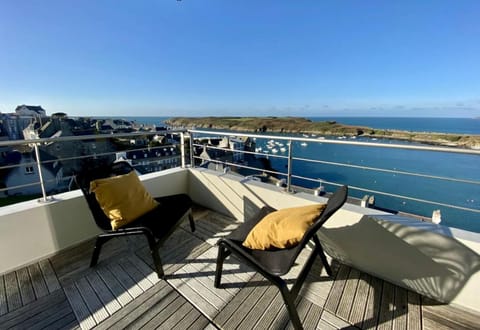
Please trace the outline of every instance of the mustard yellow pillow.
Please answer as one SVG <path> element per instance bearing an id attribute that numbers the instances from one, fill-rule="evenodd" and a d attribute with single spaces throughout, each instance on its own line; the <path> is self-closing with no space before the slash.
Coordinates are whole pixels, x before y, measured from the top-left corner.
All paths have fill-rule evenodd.
<path id="1" fill-rule="evenodd" d="M 288 208 L 282 209 L 271 213 L 267 215 L 255 225 L 255 226 L 249 233 L 242 245 L 251 249 L 266 250 L 274 248 L 287 248 L 292 247 L 298 244 L 308 229 L 320 215 L 326 207 L 326 204 L 316 204 L 307 206 Z"/>
<path id="2" fill-rule="evenodd" d="M 104 212 L 111 221 L 111 225 L 114 230 L 125 225 L 157 207 L 158 203 L 152 197 L 145 188 L 134 171 L 131 171 L 130 173 L 118 176 L 95 180 L 90 183 L 90 191 L 94 193 L 99 204 Z"/>

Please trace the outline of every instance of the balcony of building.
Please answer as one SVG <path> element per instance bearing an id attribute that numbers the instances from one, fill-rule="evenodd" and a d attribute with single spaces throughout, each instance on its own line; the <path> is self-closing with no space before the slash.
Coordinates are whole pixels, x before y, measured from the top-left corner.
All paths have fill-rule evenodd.
<path id="1" fill-rule="evenodd" d="M 325 201 L 323 197 L 306 190 L 293 192 L 280 185 L 274 185 L 232 173 L 188 166 L 188 156 L 187 165 L 140 176 L 153 197 L 186 192 L 196 203 L 194 215 L 198 231 L 191 233 L 183 225 L 170 237 L 160 251 L 167 275 L 165 280 L 158 280 L 153 270 L 145 242 L 141 239 L 117 239 L 107 243 L 96 267 L 88 268 L 94 237 L 98 232 L 81 192 L 77 190 L 56 194 L 52 197 L 13 204 L 0 208 L 0 328 L 179 328 L 222 328 L 227 329 L 284 328 L 289 326 L 288 315 L 278 292 L 260 276 L 234 258 L 227 259 L 224 285 L 220 290 L 213 287 L 217 238 L 227 234 L 264 204 L 279 208 Z M 478 321 L 480 305 L 477 295 L 480 290 L 480 240 L 478 234 L 421 221 L 375 209 L 362 207 L 352 200 L 325 224 L 319 235 L 334 268 L 334 276 L 328 278 L 320 263 L 315 265 L 297 300 L 297 307 L 305 329 L 355 327 L 362 328 L 461 329 L 480 328 Z M 286 277 L 292 277 L 299 269 L 295 268 Z M 301 255 L 298 268 L 304 259 Z"/>

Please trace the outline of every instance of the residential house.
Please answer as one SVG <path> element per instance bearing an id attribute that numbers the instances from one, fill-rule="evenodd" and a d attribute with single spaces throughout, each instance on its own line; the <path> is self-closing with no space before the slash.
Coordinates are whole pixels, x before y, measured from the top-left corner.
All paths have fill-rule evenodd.
<path id="1" fill-rule="evenodd" d="M 46 111 L 40 106 L 22 105 L 16 106 L 15 113 L 20 116 L 41 117 L 46 117 Z"/>
<path id="2" fill-rule="evenodd" d="M 40 177 L 36 161 L 35 152 L 33 150 L 23 153 L 16 151 L 12 151 L 7 157 L 12 161 L 17 162 L 15 167 L 3 170 L 3 182 L 5 189 L 5 194 L 10 196 L 19 195 L 30 195 L 41 194 Z M 53 193 L 62 190 L 64 185 L 63 180 L 63 170 L 60 162 L 54 157 L 40 150 L 39 152 L 41 163 L 41 169 L 47 193 Z"/>
<path id="3" fill-rule="evenodd" d="M 168 146 L 160 146 L 142 150 L 136 150 L 117 152 L 116 157 L 117 160 L 127 160 L 138 172 L 143 174 L 181 166 L 181 155 L 176 147 Z"/>
<path id="4" fill-rule="evenodd" d="M 32 123 L 32 117 L 28 116 L 20 116 L 15 113 L 9 113 L 5 114 L 1 113 L 0 116 L 0 135 L 5 137 L 9 140 L 19 140 L 23 139 L 23 131 L 28 125 Z"/>

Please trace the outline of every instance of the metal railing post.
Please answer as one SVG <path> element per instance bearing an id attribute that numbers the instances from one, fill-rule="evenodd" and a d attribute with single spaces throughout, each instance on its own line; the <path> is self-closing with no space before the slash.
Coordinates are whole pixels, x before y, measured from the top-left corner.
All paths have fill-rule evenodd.
<path id="1" fill-rule="evenodd" d="M 185 149 L 185 141 L 184 132 L 182 132 L 180 133 L 181 141 L 181 167 L 184 168 L 185 168 L 185 156 L 186 158 Z"/>
<path id="2" fill-rule="evenodd" d="M 192 168 L 196 167 L 194 165 L 194 154 L 193 137 L 193 133 L 191 132 L 189 132 L 190 138 L 189 144 L 190 146 L 190 167 Z"/>
<path id="3" fill-rule="evenodd" d="M 291 185 L 292 167 L 292 151 L 293 147 L 292 140 L 288 140 L 288 153 L 287 172 L 287 192 L 291 192 Z"/>
<path id="4" fill-rule="evenodd" d="M 38 143 L 35 143 L 34 146 L 35 153 L 37 166 L 38 171 L 39 175 L 40 184 L 42 192 L 43 200 L 43 202 L 47 202 L 47 197 L 45 187 L 42 170 L 41 165 L 41 161 L 39 152 Z"/>

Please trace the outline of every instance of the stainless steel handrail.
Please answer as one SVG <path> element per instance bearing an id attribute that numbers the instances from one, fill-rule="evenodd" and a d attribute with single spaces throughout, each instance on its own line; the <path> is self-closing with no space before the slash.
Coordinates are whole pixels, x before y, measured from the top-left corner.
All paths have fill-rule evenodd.
<path id="1" fill-rule="evenodd" d="M 260 134 L 237 132 L 202 130 L 188 130 L 193 135 L 205 136 L 214 137 L 237 137 L 239 136 L 266 140 L 273 139 L 279 141 L 284 141 L 288 147 L 288 156 L 268 153 L 267 155 L 261 152 L 243 151 L 236 150 L 236 152 L 259 155 L 275 158 L 282 158 L 287 160 L 287 168 L 286 172 L 268 171 L 264 169 L 257 169 L 257 170 L 279 176 L 283 176 L 287 178 L 287 191 L 292 191 L 291 180 L 293 178 L 301 179 L 313 182 L 321 182 L 326 184 L 339 185 L 335 182 L 329 182 L 315 178 L 311 178 L 300 175 L 296 175 L 292 173 L 292 161 L 299 161 L 353 168 L 386 173 L 390 173 L 439 180 L 476 185 L 480 185 L 480 181 L 476 180 L 448 177 L 436 175 L 417 173 L 408 171 L 396 170 L 365 166 L 299 157 L 293 157 L 293 141 L 298 142 L 359 146 L 375 148 L 386 148 L 395 149 L 416 150 L 432 152 L 442 152 L 458 154 L 474 155 L 479 156 L 480 150 L 474 149 L 445 147 L 439 146 L 429 146 L 406 144 L 352 141 L 298 137 L 282 135 Z M 467 211 L 476 213 L 480 213 L 479 209 L 461 206 L 435 201 L 392 193 L 380 191 L 363 187 L 350 186 L 353 190 L 357 190 L 369 193 L 404 199 L 417 202 L 426 203 L 433 205 L 449 207 L 454 209 Z M 227 165 L 251 169 L 252 167 L 234 163 L 223 162 Z M 208 149 L 223 149 L 213 146 L 209 146 Z M 210 160 L 216 162 L 220 161 Z"/>
<path id="2" fill-rule="evenodd" d="M 480 185 L 480 181 L 470 179 L 446 177 L 446 176 L 417 173 L 409 171 L 396 170 L 316 159 L 311 159 L 303 157 L 295 157 L 294 142 L 300 142 L 357 146 L 370 147 L 428 151 L 433 152 L 442 152 L 472 155 L 480 155 L 480 150 L 459 148 L 405 144 L 352 141 L 298 137 L 285 135 L 255 134 L 244 132 L 175 129 L 171 130 L 137 132 L 129 133 L 103 134 L 73 136 L 27 140 L 0 141 L 0 147 L 11 146 L 30 145 L 38 150 L 38 146 L 46 143 L 89 140 L 112 139 L 124 139 L 155 135 L 176 134 L 180 135 L 180 145 L 174 145 L 180 147 L 181 166 L 194 166 L 196 160 L 201 158 L 193 153 L 194 147 L 203 147 L 203 145 L 195 141 L 205 136 L 222 137 L 236 137 L 241 136 L 268 140 L 273 139 L 284 142 L 288 150 L 288 154 L 268 154 L 268 157 L 282 159 L 287 162 L 286 171 L 268 170 L 255 167 L 250 164 L 243 164 L 214 160 L 210 161 L 217 163 L 223 163 L 227 166 L 233 166 L 250 170 L 257 170 L 272 175 L 286 177 L 286 191 L 292 191 L 292 178 L 315 182 L 321 182 L 328 184 L 337 185 L 338 183 L 308 177 L 293 173 L 293 161 L 309 162 L 339 167 L 346 167 L 384 173 L 391 173 L 467 184 Z M 387 192 L 380 191 L 366 187 L 359 187 L 351 186 L 352 189 L 374 194 L 382 195 L 441 206 L 446 206 L 462 210 L 480 213 L 478 209 L 455 205 Z M 54 160 L 41 160 L 37 150 L 36 161 L 22 164 L 22 166 L 37 166 L 39 173 L 39 182 L 29 183 L 7 188 L 0 188 L 0 192 L 5 190 L 25 187 L 40 184 L 42 188 L 42 200 L 46 201 L 48 196 L 45 190 L 45 183 L 49 181 L 40 174 L 42 170 L 40 164 L 49 164 Z M 100 152 L 93 154 L 62 158 L 57 161 L 64 161 L 96 157 L 109 156 L 123 150 L 110 152 Z M 264 153 L 244 150 L 234 150 L 235 153 L 266 156 Z M 174 146 L 169 144 L 156 147 L 150 147 L 135 148 L 128 151 L 136 151 Z M 3 165 L 0 169 L 10 169 L 16 165 Z M 208 149 L 225 149 L 219 147 L 207 146 Z M 70 180 L 66 176 L 63 180 Z"/>
<path id="3" fill-rule="evenodd" d="M 92 140 L 123 139 L 160 135 L 173 134 L 179 134 L 182 141 L 183 135 L 188 131 L 184 130 L 164 130 L 160 131 L 148 131 L 125 133 L 103 134 L 72 136 L 23 140 L 18 140 L 0 141 L 0 147 L 11 147 L 28 146 L 33 147 L 35 154 L 35 161 L 12 165 L 11 164 L 0 166 L 0 170 L 5 170 L 17 168 L 24 166 L 36 167 L 38 174 L 38 181 L 10 186 L 5 188 L 0 188 L 0 193 L 9 190 L 13 191 L 17 189 L 40 185 L 42 198 L 38 201 L 46 202 L 50 199 L 46 190 L 46 183 L 55 181 L 55 179 L 46 179 L 41 165 L 56 162 L 61 162 L 99 157 L 110 156 L 120 152 L 126 151 L 131 152 L 146 150 L 152 150 L 172 147 L 176 147 L 176 144 L 170 144 L 158 146 L 128 149 L 129 150 L 122 150 L 103 152 L 99 152 L 92 154 L 60 158 L 53 160 L 42 160 L 39 150 L 39 146 L 55 142 L 61 143 L 63 142 Z M 71 175 L 61 178 L 65 181 L 71 181 Z M 184 150 L 180 149 L 180 157 L 184 157 Z M 185 161 L 181 159 L 182 166 L 185 166 Z"/>

